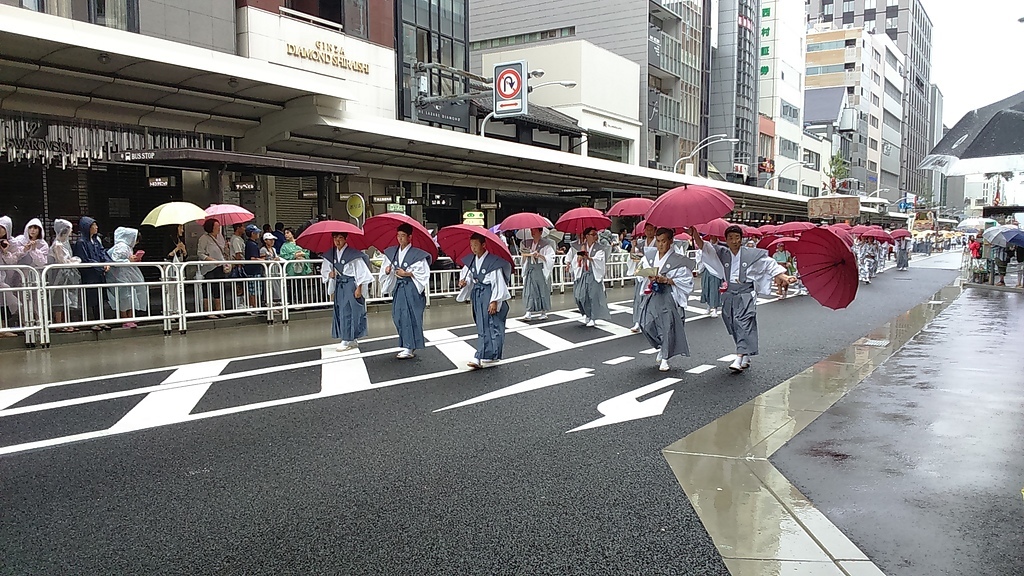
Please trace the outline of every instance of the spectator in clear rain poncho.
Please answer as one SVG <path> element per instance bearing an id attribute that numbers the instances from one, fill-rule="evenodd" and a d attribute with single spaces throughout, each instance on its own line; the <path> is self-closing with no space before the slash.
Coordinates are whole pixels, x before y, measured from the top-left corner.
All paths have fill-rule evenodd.
<path id="1" fill-rule="evenodd" d="M 20 257 L 20 249 L 12 243 L 12 219 L 3 215 L 0 219 L 0 265 L 16 265 Z M 16 334 L 7 330 L 12 324 L 12 317 L 19 313 L 20 305 L 15 293 L 11 291 L 4 291 L 0 300 L 0 337 L 15 337 Z M 15 273 L 8 274 L 0 270 L 0 289 L 20 286 L 20 277 Z"/>
<path id="2" fill-rule="evenodd" d="M 108 286 L 108 302 L 111 308 L 120 313 L 121 318 L 133 318 L 136 310 L 149 311 L 149 297 L 147 287 L 143 285 L 134 286 Z M 138 240 L 138 230 L 126 227 L 118 227 L 114 233 L 114 244 L 107 252 L 114 263 L 139 262 L 144 255 L 143 251 L 131 252 Z M 139 266 L 119 266 L 111 268 L 108 274 L 108 284 L 141 283 L 145 281 Z M 137 328 L 137 323 L 129 321 L 124 323 L 124 327 L 130 329 Z"/>
<path id="3" fill-rule="evenodd" d="M 57 287 L 81 284 L 81 274 L 76 268 L 58 268 L 50 271 L 47 283 L 55 289 L 48 293 L 50 300 L 55 324 L 64 323 L 71 309 L 79 308 L 78 295 L 76 289 L 57 289 Z M 76 264 L 80 263 L 81 259 L 73 255 L 70 242 L 70 236 L 73 227 L 71 222 L 63 219 L 56 219 L 53 226 L 55 237 L 51 246 L 49 263 L 59 265 Z M 74 326 L 55 329 L 61 332 L 73 332 L 77 330 Z"/>
<path id="4" fill-rule="evenodd" d="M 37 217 L 29 220 L 24 229 L 23 234 L 15 238 L 12 243 L 20 252 L 18 264 L 40 271 L 47 265 L 49 257 L 49 247 L 46 243 L 42 223 Z M 22 322 L 38 316 L 40 310 L 33 299 L 22 308 Z"/>

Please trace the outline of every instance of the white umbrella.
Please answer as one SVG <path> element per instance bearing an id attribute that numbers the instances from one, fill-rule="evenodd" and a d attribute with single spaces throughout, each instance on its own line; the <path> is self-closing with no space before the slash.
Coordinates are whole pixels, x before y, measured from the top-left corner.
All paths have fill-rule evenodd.
<path id="1" fill-rule="evenodd" d="M 998 224 L 998 222 L 990 218 L 968 218 L 957 224 L 957 229 L 968 230 L 982 230 L 990 226 L 994 226 Z"/>
<path id="2" fill-rule="evenodd" d="M 995 226 L 985 230 L 982 235 L 985 240 L 995 246 L 1003 247 L 1007 247 L 1007 240 L 1003 233 L 1010 231 L 1016 231 L 1019 229 L 1015 226 Z"/>

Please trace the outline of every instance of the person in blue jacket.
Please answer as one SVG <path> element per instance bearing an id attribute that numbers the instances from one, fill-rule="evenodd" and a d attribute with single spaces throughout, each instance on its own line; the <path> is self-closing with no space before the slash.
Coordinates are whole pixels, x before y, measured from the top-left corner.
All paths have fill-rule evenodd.
<path id="1" fill-rule="evenodd" d="M 112 261 L 102 243 L 98 225 L 95 219 L 84 215 L 79 222 L 79 238 L 73 248 L 74 255 L 81 259 L 81 263 L 95 263 L 100 265 L 95 267 L 83 268 L 80 271 L 83 284 L 106 284 L 106 275 L 110 268 L 108 264 Z M 85 318 L 92 319 L 99 322 L 91 327 L 92 331 L 111 330 L 110 326 L 102 322 L 101 311 L 102 301 L 101 294 L 103 288 L 99 287 L 95 289 L 86 289 L 86 303 Z"/>

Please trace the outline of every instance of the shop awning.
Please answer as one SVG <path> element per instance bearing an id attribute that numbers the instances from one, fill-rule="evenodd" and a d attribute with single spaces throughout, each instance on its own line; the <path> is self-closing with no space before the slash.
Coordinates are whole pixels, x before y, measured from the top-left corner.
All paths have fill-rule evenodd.
<path id="1" fill-rule="evenodd" d="M 320 160 L 316 161 L 216 150 L 215 149 L 168 149 L 136 150 L 119 153 L 116 159 L 122 162 L 165 166 L 202 168 L 216 166 L 234 172 L 247 172 L 279 176 L 305 176 L 323 174 L 358 174 L 359 168 L 350 164 Z"/>

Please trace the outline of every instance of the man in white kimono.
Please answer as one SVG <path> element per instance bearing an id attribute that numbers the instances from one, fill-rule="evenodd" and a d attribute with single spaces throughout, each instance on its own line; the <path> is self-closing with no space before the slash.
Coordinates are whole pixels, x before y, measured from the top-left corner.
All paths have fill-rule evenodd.
<path id="1" fill-rule="evenodd" d="M 324 254 L 321 269 L 323 282 L 328 285 L 328 292 L 333 300 L 332 337 L 342 341 L 336 351 L 347 351 L 358 347 L 357 339 L 366 336 L 367 330 L 366 309 L 364 295 L 367 288 L 374 280 L 369 268 L 369 258 L 363 253 L 347 245 L 347 233 L 335 233 L 331 236 L 335 245 Z"/>
<path id="2" fill-rule="evenodd" d="M 597 228 L 589 227 L 583 231 L 582 242 L 572 247 L 575 254 L 570 256 L 570 264 L 574 281 L 573 289 L 575 302 L 586 326 L 594 328 L 597 320 L 611 320 L 603 283 L 607 270 L 606 263 L 609 246 L 599 243 Z"/>
<path id="3" fill-rule="evenodd" d="M 870 284 L 874 276 L 877 254 L 877 249 L 872 238 L 865 237 L 861 237 L 858 242 L 854 245 L 854 252 L 857 258 L 859 278 L 863 283 Z"/>
<path id="4" fill-rule="evenodd" d="M 796 283 L 798 278 L 787 274 L 787 270 L 769 256 L 766 250 L 743 246 L 743 232 L 739 226 L 731 225 L 725 231 L 726 246 L 714 246 L 703 241 L 695 229 L 691 229 L 696 248 L 702 251 L 702 263 L 716 275 L 724 279 L 726 287 L 722 299 L 722 317 L 728 332 L 735 340 L 737 357 L 728 368 L 736 374 L 750 367 L 750 357 L 758 354 L 758 337 L 756 315 L 756 294 L 770 295 L 773 281 L 781 297 L 782 288 Z"/>
<path id="5" fill-rule="evenodd" d="M 909 266 L 909 252 L 912 242 L 911 238 L 909 237 L 903 237 L 896 240 L 896 269 L 899 271 L 906 271 Z"/>
<path id="6" fill-rule="evenodd" d="M 628 270 L 628 275 L 635 275 L 636 270 L 640 269 L 645 257 L 649 256 L 653 257 L 657 253 L 656 242 L 656 228 L 650 224 L 646 224 L 644 228 L 644 238 L 637 239 L 634 243 Z M 635 278 L 635 290 L 633 302 L 633 318 L 634 324 L 630 330 L 634 333 L 641 333 L 640 318 L 640 306 L 644 288 L 648 282 L 641 278 Z"/>
<path id="7" fill-rule="evenodd" d="M 690 356 L 685 335 L 685 310 L 694 285 L 692 269 L 696 263 L 676 252 L 673 245 L 674 231 L 668 228 L 659 228 L 656 232 L 657 252 L 645 256 L 639 271 L 648 271 L 647 276 L 638 276 L 643 282 L 640 324 L 643 334 L 651 345 L 658 350 L 656 361 L 661 372 L 670 370 L 669 359 L 678 355 Z"/>
<path id="8" fill-rule="evenodd" d="M 393 295 L 392 315 L 398 335 L 401 349 L 397 356 L 398 360 L 414 358 L 414 350 L 426 348 L 423 330 L 423 319 L 426 303 L 425 290 L 429 282 L 431 257 L 427 252 L 411 245 L 413 228 L 410 224 L 404 223 L 398 226 L 396 232 L 397 246 L 390 246 L 384 250 L 380 277 L 382 293 Z"/>
<path id="9" fill-rule="evenodd" d="M 531 238 L 524 240 L 521 246 L 521 250 L 523 277 L 523 298 L 526 312 L 521 320 L 547 320 L 547 314 L 551 309 L 551 277 L 556 256 L 556 245 L 551 239 L 544 237 L 544 228 L 533 228 L 531 232 Z"/>
<path id="10" fill-rule="evenodd" d="M 477 329 L 477 351 L 473 360 L 467 364 L 472 369 L 486 368 L 495 364 L 501 359 L 505 335 L 506 321 L 509 309 L 507 302 L 511 297 L 508 286 L 512 270 L 511 263 L 486 251 L 486 238 L 479 234 L 473 234 L 470 239 L 471 252 L 462 261 L 463 267 L 458 285 L 461 290 L 456 299 L 460 302 L 471 301 L 474 319 Z"/>

